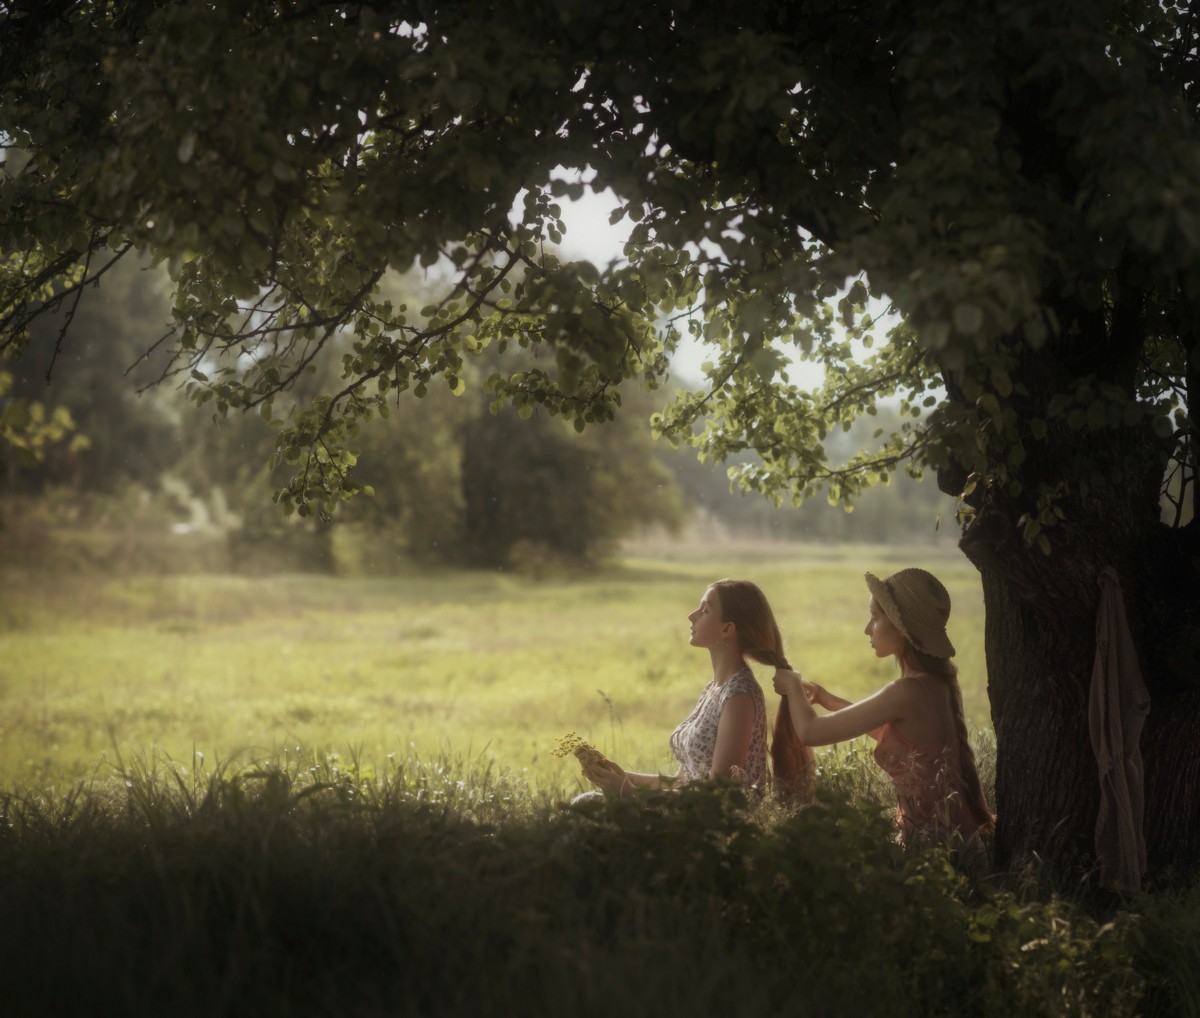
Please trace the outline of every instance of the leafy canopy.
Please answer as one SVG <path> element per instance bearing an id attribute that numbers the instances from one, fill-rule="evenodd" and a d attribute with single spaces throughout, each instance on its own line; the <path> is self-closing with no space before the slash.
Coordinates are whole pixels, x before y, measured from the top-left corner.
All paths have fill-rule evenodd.
<path id="1" fill-rule="evenodd" d="M 1063 483 L 1085 486 L 1098 464 L 1049 455 L 1062 441 L 1157 426 L 1156 457 L 1190 474 L 1200 253 L 1200 147 L 1197 143 L 1193 18 L 1185 4 L 1075 0 L 745 3 L 410 2 L 17 0 L 3 6 L 0 118 L 7 158 L 0 190 L 0 347 L 16 350 L 46 303 L 71 306 L 116 257 L 143 250 L 167 262 L 175 284 L 171 372 L 219 412 L 255 408 L 278 429 L 274 455 L 296 470 L 277 498 L 287 510 L 330 512 L 354 491 L 355 438 L 362 421 L 438 384 L 462 392 L 467 358 L 518 344 L 534 356 L 487 380 L 496 404 L 568 417 L 579 428 L 613 417 L 626 379 L 659 384 L 684 333 L 711 347 L 706 389 L 681 396 L 655 418 L 656 427 L 716 458 L 754 449 L 738 480 L 773 496 L 846 498 L 896 469 L 936 468 L 953 491 L 995 491 L 1025 506 L 1026 538 L 1051 521 Z M 562 204 L 590 187 L 615 191 L 633 228 L 623 261 L 602 266 L 561 256 Z M 829 462 L 824 441 L 884 400 L 899 400 L 905 422 L 846 463 Z M 278 417 L 272 401 L 350 335 L 340 386 Z M 386 299 L 386 276 L 422 271 L 442 295 L 421 308 Z M 788 379 L 797 355 L 824 365 L 825 382 L 810 392 Z M 883 336 L 872 308 L 895 311 Z"/>

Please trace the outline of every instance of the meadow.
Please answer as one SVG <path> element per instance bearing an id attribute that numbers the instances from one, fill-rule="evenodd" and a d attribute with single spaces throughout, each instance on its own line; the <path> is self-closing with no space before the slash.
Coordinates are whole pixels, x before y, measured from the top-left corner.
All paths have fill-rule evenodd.
<path id="1" fill-rule="evenodd" d="M 918 561 L 942 575 L 954 599 L 952 623 L 970 725 L 985 734 L 990 730 L 983 665 L 982 606 L 976 573 L 960 555 L 930 548 L 745 546 L 721 558 L 678 550 L 626 557 L 592 574 L 535 579 L 499 573 L 445 572 L 378 578 L 289 575 L 261 578 L 206 574 L 158 575 L 81 571 L 65 576 L 10 575 L 0 596 L 0 786 L 68 781 L 130 755 L 160 754 L 190 766 L 195 753 L 214 763 L 296 750 L 353 755 L 376 766 L 394 756 L 478 758 L 526 777 L 534 786 L 559 792 L 575 787 L 575 768 L 549 754 L 558 737 L 573 730 L 633 769 L 671 768 L 667 737 L 709 679 L 707 655 L 688 646 L 688 616 L 709 581 L 728 574 L 755 580 L 772 600 L 795 668 L 853 699 L 893 677 L 894 664 L 875 659 L 863 634 L 868 596 L 862 572 L 884 573 Z M 757 669 L 768 693 L 771 669 Z"/>
<path id="2" fill-rule="evenodd" d="M 986 783 L 994 756 L 983 676 L 982 607 L 974 572 L 952 552 L 838 546 L 735 548 L 724 558 L 665 548 L 627 556 L 590 575 L 533 578 L 494 573 L 414 573 L 386 578 L 153 573 L 137 569 L 52 571 L 8 565 L 0 599 L 0 956 L 5 961 L 4 1015 L 431 1016 L 672 1014 L 950 1016 L 1200 1016 L 1200 885 L 1181 883 L 1122 901 L 1048 883 L 1033 865 L 969 881 L 939 851 L 904 851 L 891 838 L 892 795 L 862 745 L 824 753 L 819 800 L 803 809 L 716 785 L 571 807 L 577 768 L 550 753 L 560 735 L 574 730 L 632 768 L 668 767 L 666 738 L 706 682 L 707 655 L 688 646 L 686 616 L 710 579 L 729 574 L 755 579 L 773 600 L 796 667 L 852 698 L 890 678 L 892 665 L 875 660 L 862 633 L 867 599 L 861 575 L 919 562 L 943 576 L 956 602 L 951 624 Z"/>

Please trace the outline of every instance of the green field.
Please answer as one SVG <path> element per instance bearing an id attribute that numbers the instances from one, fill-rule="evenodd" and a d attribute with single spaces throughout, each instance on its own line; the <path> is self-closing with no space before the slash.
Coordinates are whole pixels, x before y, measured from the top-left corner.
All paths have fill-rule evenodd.
<path id="1" fill-rule="evenodd" d="M 990 729 L 983 662 L 982 605 L 976 572 L 952 547 L 757 546 L 700 555 L 677 548 L 628 556 L 589 575 L 537 580 L 498 573 L 444 572 L 375 579 L 294 575 L 258 578 L 206 574 L 105 576 L 86 570 L 59 576 L 9 570 L 0 603 L 0 787 L 57 782 L 93 773 L 116 760 L 164 755 L 188 767 L 198 751 L 208 764 L 245 762 L 286 752 L 353 755 L 372 767 L 389 758 L 462 759 L 525 775 L 535 788 L 556 793 L 576 790 L 575 767 L 549 754 L 558 736 L 574 730 L 632 769 L 671 768 L 667 739 L 709 678 L 707 655 L 687 645 L 687 617 L 709 580 L 732 575 L 755 580 L 773 601 L 794 667 L 852 699 L 889 680 L 895 665 L 875 659 L 862 633 L 868 596 L 861 575 L 919 563 L 941 575 L 955 599 L 950 631 L 956 644 L 969 723 L 977 730 Z M 758 669 L 773 708 L 769 669 Z"/>
<path id="2" fill-rule="evenodd" d="M 412 574 L 391 579 L 76 571 L 50 574 L 9 564 L 0 600 L 0 955 L 14 974 L 5 991 L 5 1014 L 455 1016 L 678 1013 L 1041 1016 L 1200 1016 L 1200 885 L 1169 885 L 1126 902 L 1093 897 L 1083 884 L 1066 896 L 1031 863 L 974 883 L 957 874 L 941 850 L 903 850 L 892 838 L 894 791 L 858 745 L 826 758 L 817 802 L 800 808 L 706 783 L 675 792 L 569 807 L 562 798 L 580 787 L 574 765 L 550 755 L 558 737 L 573 729 L 633 768 L 669 767 L 667 736 L 707 680 L 707 655 L 688 646 L 686 616 L 710 579 L 732 574 L 757 580 L 774 603 L 796 667 L 853 698 L 888 680 L 895 665 L 874 658 L 862 633 L 868 596 L 860 574 L 921 563 L 945 579 L 956 605 L 950 622 L 987 785 L 992 756 L 982 657 L 982 604 L 975 572 L 951 550 L 773 546 L 729 548 L 724 557 L 667 549 L 628 555 L 593 575 L 537 580 L 493 573 Z"/>

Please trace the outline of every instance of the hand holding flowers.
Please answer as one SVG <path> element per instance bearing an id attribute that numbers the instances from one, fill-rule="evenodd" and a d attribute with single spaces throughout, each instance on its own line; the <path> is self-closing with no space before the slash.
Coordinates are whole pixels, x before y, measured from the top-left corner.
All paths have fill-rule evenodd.
<path id="1" fill-rule="evenodd" d="M 559 739 L 556 747 L 551 753 L 556 756 L 566 756 L 569 752 L 579 760 L 584 776 L 608 795 L 616 797 L 621 795 L 630 784 L 625 771 L 618 765 L 573 732 Z"/>

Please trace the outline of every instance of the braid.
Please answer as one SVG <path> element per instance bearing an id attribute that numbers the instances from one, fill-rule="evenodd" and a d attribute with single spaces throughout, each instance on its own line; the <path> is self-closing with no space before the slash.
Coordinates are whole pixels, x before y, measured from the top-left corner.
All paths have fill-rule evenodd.
<path id="1" fill-rule="evenodd" d="M 993 826 L 995 818 L 988 805 L 978 772 L 975 755 L 969 741 L 963 706 L 961 691 L 956 675 L 950 675 L 948 679 L 956 729 L 959 740 L 960 764 L 969 806 L 974 817 L 988 830 Z"/>
<path id="2" fill-rule="evenodd" d="M 781 652 L 773 649 L 743 648 L 743 654 L 760 663 L 772 666 L 776 668 L 790 670 L 791 667 L 786 658 Z"/>
<path id="3" fill-rule="evenodd" d="M 778 668 L 791 669 L 782 647 L 782 635 L 769 604 L 759 588 L 748 581 L 724 579 L 712 583 L 721 608 L 723 620 L 733 622 L 737 628 L 738 644 L 743 655 L 757 662 Z M 782 697 L 775 714 L 770 752 L 776 790 L 782 796 L 808 799 L 812 797 L 815 772 L 815 759 L 812 749 L 800 741 L 792 723 L 787 698 Z"/>
<path id="4" fill-rule="evenodd" d="M 787 696 L 781 696 L 773 723 L 772 740 L 770 750 L 776 790 L 782 797 L 807 800 L 813 797 L 816 765 L 814 751 L 800 740 L 791 719 Z M 777 668 L 790 670 L 791 666 L 782 651 L 782 639 L 776 626 L 777 649 L 746 649 L 743 653 L 757 661 Z"/>
<path id="5" fill-rule="evenodd" d="M 995 817 L 988 805 L 979 776 L 975 756 L 969 740 L 957 668 L 949 658 L 937 658 L 911 647 L 912 654 L 923 671 L 940 679 L 946 684 L 950 692 L 953 717 L 959 745 L 960 767 L 968 806 L 974 818 L 986 829 L 991 829 L 994 824 Z"/>

